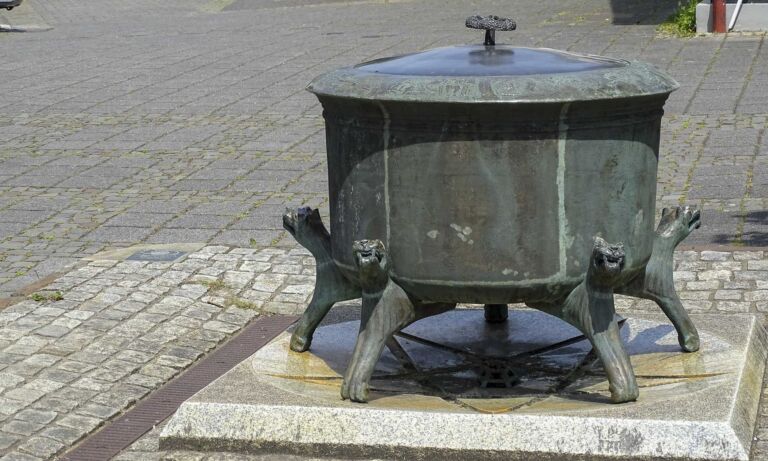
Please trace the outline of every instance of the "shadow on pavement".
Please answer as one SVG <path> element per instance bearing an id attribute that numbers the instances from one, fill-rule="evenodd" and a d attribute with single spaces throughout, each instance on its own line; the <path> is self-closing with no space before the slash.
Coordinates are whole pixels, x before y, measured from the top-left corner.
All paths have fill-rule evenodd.
<path id="1" fill-rule="evenodd" d="M 753 247 L 768 246 L 768 210 L 747 212 L 739 217 L 743 219 L 743 231 L 740 238 L 737 239 L 736 236 L 728 234 L 719 234 L 714 237 L 714 243 L 727 245 L 736 244 Z"/>
<path id="2" fill-rule="evenodd" d="M 680 0 L 610 0 L 613 24 L 618 25 L 659 24 L 665 21 L 669 16 L 675 12 L 678 6 L 684 2 Z"/>

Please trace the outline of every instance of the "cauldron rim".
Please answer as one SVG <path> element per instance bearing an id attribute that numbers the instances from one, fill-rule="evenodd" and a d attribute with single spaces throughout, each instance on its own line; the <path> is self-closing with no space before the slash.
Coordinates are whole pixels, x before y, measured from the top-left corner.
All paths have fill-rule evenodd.
<path id="1" fill-rule="evenodd" d="M 561 103 L 659 96 L 665 96 L 679 88 L 679 84 L 671 77 L 650 64 L 638 61 L 625 61 L 625 65 L 572 72 L 519 75 L 437 76 L 427 75 L 399 75 L 370 72 L 363 67 L 355 66 L 340 68 L 318 76 L 308 85 L 307 90 L 321 97 L 328 97 L 363 100 L 417 103 L 494 103 L 517 104 Z M 594 57 L 618 62 L 613 58 Z"/>

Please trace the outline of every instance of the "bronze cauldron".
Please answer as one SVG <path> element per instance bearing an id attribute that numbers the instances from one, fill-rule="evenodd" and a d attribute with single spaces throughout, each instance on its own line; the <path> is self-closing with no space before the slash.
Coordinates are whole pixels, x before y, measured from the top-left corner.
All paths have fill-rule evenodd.
<path id="1" fill-rule="evenodd" d="M 485 303 L 488 320 L 504 320 L 506 303 L 521 302 L 562 318 L 580 329 L 590 339 L 608 374 L 613 402 L 636 400 L 638 391 L 631 365 L 620 340 L 613 300 L 614 292 L 655 300 L 675 325 L 684 351 L 698 350 L 698 334 L 679 301 L 672 281 L 672 256 L 675 246 L 699 225 L 699 212 L 686 207 L 664 210 L 657 232 L 653 232 L 660 123 L 667 96 L 679 86 L 672 78 L 644 63 L 551 50 L 495 45 L 495 30 L 513 30 L 515 22 L 495 17 L 471 17 L 466 25 L 486 30 L 486 44 L 434 49 L 365 63 L 319 76 L 308 87 L 322 102 L 326 124 L 331 231 L 326 230 L 316 209 L 300 209 L 284 215 L 284 226 L 317 258 L 317 286 L 311 303 L 293 335 L 292 349 L 303 352 L 309 348 L 313 331 L 335 302 L 363 297 L 361 333 L 342 390 L 342 396 L 359 402 L 367 400 L 367 386 L 374 366 L 391 335 L 416 320 L 452 309 L 458 303 Z"/>

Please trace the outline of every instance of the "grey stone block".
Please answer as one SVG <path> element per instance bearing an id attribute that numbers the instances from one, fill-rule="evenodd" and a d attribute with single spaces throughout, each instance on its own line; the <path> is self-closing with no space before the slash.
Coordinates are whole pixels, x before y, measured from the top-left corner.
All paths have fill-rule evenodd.
<path id="1" fill-rule="evenodd" d="M 290 334 L 286 333 L 184 403 L 161 433 L 160 449 L 216 450 L 224 446 L 231 451 L 316 456 L 409 459 L 538 459 L 545 456 L 555 459 L 611 459 L 642 460 L 657 457 L 683 460 L 748 459 L 762 385 L 765 331 L 753 316 L 718 315 L 694 316 L 702 338 L 702 351 L 689 355 L 679 351 L 676 336 L 664 317 L 634 315 L 624 338 L 641 380 L 667 376 L 656 354 L 702 365 L 690 369 L 678 362 L 671 373 L 688 384 L 684 386 L 666 383 L 642 385 L 641 398 L 632 405 L 612 405 L 599 398 L 569 398 L 567 388 L 558 395 L 545 392 L 539 400 L 535 395 L 503 394 L 492 399 L 483 397 L 491 391 L 457 386 L 449 398 L 407 380 L 387 379 L 373 383 L 370 403 L 360 404 L 339 400 L 338 391 L 360 322 L 355 321 L 325 326 L 316 331 L 312 351 L 301 355 L 287 351 Z M 476 345 L 484 335 L 482 311 L 463 310 L 441 315 L 407 328 L 407 333 L 456 346 L 456 337 Z M 425 371 L 448 360 L 422 346 L 406 343 L 407 352 Z M 386 351 L 377 368 L 377 375 L 397 375 L 402 367 Z M 509 325 L 519 325 L 525 315 L 540 316 L 544 321 L 561 322 L 543 314 L 511 311 Z M 588 393 L 608 392 L 607 386 L 586 382 L 573 384 Z M 734 370 L 709 380 L 701 378 L 702 373 L 715 372 L 711 366 L 724 366 Z M 535 328 L 539 341 L 543 332 L 556 333 L 556 322 L 549 327 Z M 445 382 L 446 375 L 432 375 L 434 382 Z M 612 434 L 611 439 L 625 442 L 605 443 L 605 434 Z M 306 376 L 284 372 L 305 369 Z M 515 338 L 529 333 L 516 329 Z M 687 386 L 696 381 L 696 392 Z"/>
<path id="2" fill-rule="evenodd" d="M 40 424 L 46 424 L 50 422 L 57 417 L 57 413 L 53 411 L 45 411 L 29 409 L 28 410 L 24 410 L 16 414 L 15 418 L 23 421 Z"/>
<path id="3" fill-rule="evenodd" d="M 28 437 L 43 428 L 44 424 L 30 422 L 17 420 L 13 420 L 0 427 L 0 429 L 4 432 Z"/>
<path id="4" fill-rule="evenodd" d="M 46 437 L 62 442 L 70 446 L 83 436 L 83 432 L 74 428 L 58 426 L 57 424 L 40 431 L 40 435 Z"/>
<path id="5" fill-rule="evenodd" d="M 18 448 L 22 451 L 44 459 L 51 457 L 64 448 L 65 446 L 62 442 L 50 438 L 39 436 L 34 436 L 21 443 Z"/>

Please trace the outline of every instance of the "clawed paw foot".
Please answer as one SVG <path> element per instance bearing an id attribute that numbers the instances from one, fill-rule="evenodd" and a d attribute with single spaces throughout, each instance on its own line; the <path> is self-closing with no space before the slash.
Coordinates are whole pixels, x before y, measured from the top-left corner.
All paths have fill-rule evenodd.
<path id="1" fill-rule="evenodd" d="M 679 242 L 689 235 L 693 230 L 699 228 L 701 224 L 701 212 L 697 208 L 688 206 L 682 207 L 679 206 L 675 207 L 662 209 L 662 216 L 656 233 L 663 238 L 674 238 Z"/>
<path id="2" fill-rule="evenodd" d="M 612 403 L 625 403 L 635 401 L 639 396 L 639 390 L 637 386 L 624 386 L 621 388 L 615 388 L 611 385 L 611 399 Z"/>
<path id="3" fill-rule="evenodd" d="M 309 338 L 305 335 L 294 332 L 291 337 L 290 344 L 290 350 L 297 352 L 307 352 L 310 348 L 311 342 L 311 338 Z"/>
<path id="4" fill-rule="evenodd" d="M 362 403 L 367 403 L 369 391 L 367 383 L 362 382 L 359 380 L 349 379 L 344 379 L 341 390 L 341 395 L 342 399 Z"/>
<path id="5" fill-rule="evenodd" d="M 684 335 L 680 334 L 678 336 L 678 340 L 681 347 L 685 352 L 695 352 L 699 350 L 700 346 L 700 342 L 699 337 L 697 332 L 692 332 Z"/>
<path id="6" fill-rule="evenodd" d="M 606 371 L 609 377 L 609 390 L 611 394 L 611 403 L 624 403 L 634 401 L 639 397 L 639 390 L 632 367 L 628 358 L 624 366 L 618 366 L 618 364 L 610 365 L 606 366 Z M 613 373 L 611 373 L 608 367 L 612 369 Z"/>

